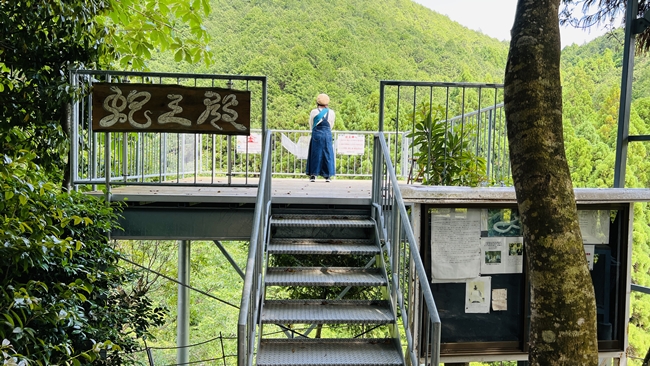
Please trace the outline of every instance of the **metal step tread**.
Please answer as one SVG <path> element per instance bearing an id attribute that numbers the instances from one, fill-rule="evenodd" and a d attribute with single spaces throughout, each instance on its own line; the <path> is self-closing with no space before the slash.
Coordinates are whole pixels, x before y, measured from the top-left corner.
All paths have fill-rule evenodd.
<path id="1" fill-rule="evenodd" d="M 378 268 L 368 268 L 368 269 L 353 267 L 273 267 L 268 268 L 265 280 L 267 286 L 386 286 L 387 282 L 382 270 Z"/>
<path id="2" fill-rule="evenodd" d="M 395 319 L 388 301 L 382 300 L 266 300 L 262 308 L 261 319 L 263 323 L 315 324 L 343 324 L 347 323 L 362 324 L 384 324 L 393 323 Z"/>
<path id="3" fill-rule="evenodd" d="M 347 365 L 370 366 L 394 366 L 403 365 L 401 354 L 397 341 L 390 339 L 262 339 L 257 356 L 257 366 L 295 365 L 320 366 L 342 366 Z"/>
<path id="4" fill-rule="evenodd" d="M 381 253 L 379 247 L 371 240 L 345 239 L 318 239 L 296 238 L 284 238 L 280 239 L 272 239 L 268 246 L 268 252 L 272 254 L 331 254 L 354 255 L 373 255 Z"/>
<path id="5" fill-rule="evenodd" d="M 347 216 L 327 215 L 284 215 L 278 216 L 274 215 L 271 219 L 271 226 L 296 227 L 336 227 L 359 228 L 370 228 L 374 227 L 374 221 L 366 216 L 361 216 L 351 215 Z"/>

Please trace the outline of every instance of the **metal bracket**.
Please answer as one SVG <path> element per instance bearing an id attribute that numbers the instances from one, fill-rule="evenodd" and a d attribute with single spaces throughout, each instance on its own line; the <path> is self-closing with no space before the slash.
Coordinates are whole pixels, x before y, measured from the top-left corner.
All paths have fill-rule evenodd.
<path id="1" fill-rule="evenodd" d="M 639 34 L 646 30 L 650 25 L 650 10 L 645 12 L 643 17 L 633 20 L 632 25 L 632 33 L 635 34 Z"/>

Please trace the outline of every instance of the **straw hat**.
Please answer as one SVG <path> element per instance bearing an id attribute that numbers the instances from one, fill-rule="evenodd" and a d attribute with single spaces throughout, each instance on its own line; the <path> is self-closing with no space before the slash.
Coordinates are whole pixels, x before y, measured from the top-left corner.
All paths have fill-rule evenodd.
<path id="1" fill-rule="evenodd" d="M 328 106 L 330 99 L 328 95 L 323 93 L 318 95 L 316 101 L 318 105 Z"/>

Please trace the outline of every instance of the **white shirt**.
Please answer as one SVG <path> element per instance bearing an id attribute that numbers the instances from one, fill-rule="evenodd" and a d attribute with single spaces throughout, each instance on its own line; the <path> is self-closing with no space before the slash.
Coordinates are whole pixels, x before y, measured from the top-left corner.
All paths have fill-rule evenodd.
<path id="1" fill-rule="evenodd" d="M 309 123 L 310 129 L 313 129 L 313 122 L 314 118 L 318 115 L 323 108 L 319 107 L 312 110 L 310 114 Z M 329 113 L 327 116 L 327 120 L 330 124 L 330 128 L 333 128 L 334 123 L 335 119 L 335 112 L 331 109 L 329 109 Z"/>

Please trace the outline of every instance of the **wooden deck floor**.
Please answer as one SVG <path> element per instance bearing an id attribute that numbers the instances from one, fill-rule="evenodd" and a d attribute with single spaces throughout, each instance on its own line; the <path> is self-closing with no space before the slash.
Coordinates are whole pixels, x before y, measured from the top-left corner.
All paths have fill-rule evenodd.
<path id="1" fill-rule="evenodd" d="M 334 179 L 330 182 L 326 182 L 322 177 L 311 183 L 306 177 L 299 178 L 273 178 L 271 186 L 274 203 L 290 204 L 297 203 L 366 204 L 370 202 L 371 194 L 371 180 L 358 180 Z M 111 192 L 113 201 L 142 202 L 177 202 L 200 203 L 255 203 L 257 192 L 257 187 L 227 187 L 221 186 L 209 187 L 187 186 L 113 186 Z M 247 182 L 240 178 L 233 178 L 232 183 L 240 185 L 249 184 L 257 184 L 256 180 L 249 179 Z M 224 177 L 214 181 L 217 184 L 228 184 Z M 101 192 L 92 192 L 96 195 L 101 195 Z"/>

